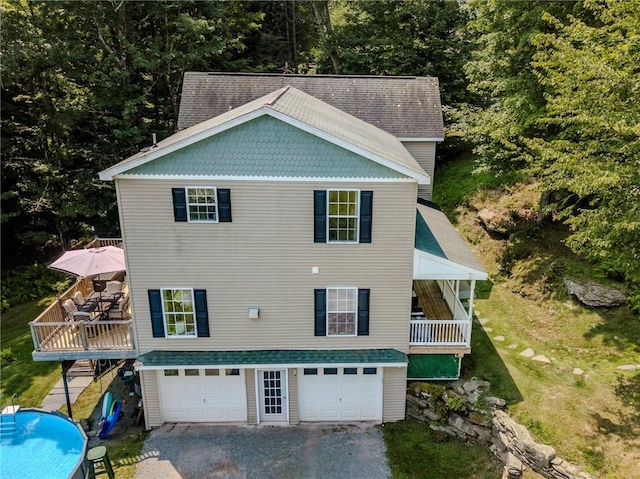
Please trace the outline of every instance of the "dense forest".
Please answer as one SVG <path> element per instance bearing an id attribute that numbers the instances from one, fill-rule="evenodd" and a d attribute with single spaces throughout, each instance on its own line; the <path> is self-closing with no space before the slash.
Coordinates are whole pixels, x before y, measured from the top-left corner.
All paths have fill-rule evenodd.
<path id="1" fill-rule="evenodd" d="M 19 266 L 49 259 L 52 253 L 82 237 L 119 235 L 113 184 L 99 181 L 96 173 L 149 145 L 153 132 L 161 139 L 174 132 L 184 71 L 209 71 L 438 76 L 449 138 L 441 148 L 441 162 L 467 149 L 476 156 L 478 169 L 499 175 L 516 174 L 536 183 L 540 192 L 539 228 L 550 222 L 564 222 L 571 232 L 566 243 L 578 253 L 601 265 L 612 278 L 625 281 L 633 292 L 632 305 L 640 307 L 640 3 L 611 0 L 554 1 L 446 0 L 364 1 L 360 0 L 268 1 L 57 1 L 0 0 L 2 41 L 2 192 L 2 274 Z"/>

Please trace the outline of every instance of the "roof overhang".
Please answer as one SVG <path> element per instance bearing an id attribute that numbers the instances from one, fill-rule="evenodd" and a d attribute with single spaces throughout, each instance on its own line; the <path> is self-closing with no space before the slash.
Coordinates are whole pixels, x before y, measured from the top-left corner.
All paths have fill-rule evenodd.
<path id="1" fill-rule="evenodd" d="M 485 280 L 489 278 L 487 273 L 455 262 L 414 248 L 413 277 L 414 280 Z"/>
<path id="2" fill-rule="evenodd" d="M 137 357 L 136 370 L 158 370 L 170 368 L 205 368 L 212 367 L 245 369 L 283 367 L 289 368 L 306 367 L 355 367 L 359 366 L 374 367 L 406 367 L 408 363 L 408 356 L 404 353 L 394 349 L 364 349 L 360 350 L 268 350 L 234 351 L 151 351 Z"/>
<path id="3" fill-rule="evenodd" d="M 484 280 L 488 279 L 488 274 L 481 263 L 442 211 L 434 203 L 418 200 L 416 215 L 416 223 L 414 249 L 414 257 L 413 280 Z"/>

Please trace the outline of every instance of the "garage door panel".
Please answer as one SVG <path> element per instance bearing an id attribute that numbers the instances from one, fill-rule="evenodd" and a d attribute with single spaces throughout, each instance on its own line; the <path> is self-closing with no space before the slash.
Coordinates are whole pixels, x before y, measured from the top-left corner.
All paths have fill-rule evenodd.
<path id="1" fill-rule="evenodd" d="M 340 367 L 337 375 L 324 375 L 322 369 L 318 368 L 318 374 L 311 374 L 305 375 L 302 369 L 298 372 L 299 412 L 301 421 L 317 421 L 382 420 L 382 368 L 378 368 L 377 374 L 363 375 L 363 368 L 357 368 L 357 374 L 344 374 L 344 369 Z"/>
<path id="2" fill-rule="evenodd" d="M 164 376 L 163 371 L 158 372 L 160 400 L 164 421 L 169 422 L 239 422 L 247 420 L 247 403 L 244 370 L 238 375 L 228 376 L 224 375 L 218 376 L 205 375 L 202 369 L 200 375 L 184 376 L 184 370 L 179 370 L 179 376 Z"/>

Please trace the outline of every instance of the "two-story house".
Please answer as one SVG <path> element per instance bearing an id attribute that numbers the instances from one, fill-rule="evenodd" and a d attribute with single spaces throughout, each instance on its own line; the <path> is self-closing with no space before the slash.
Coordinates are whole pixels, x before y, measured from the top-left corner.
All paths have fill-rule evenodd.
<path id="1" fill-rule="evenodd" d="M 487 275 L 441 212 L 423 199 L 417 204 L 419 190 L 429 196 L 434 154 L 423 154 L 441 137 L 413 137 L 420 146 L 412 156 L 410 141 L 288 85 L 241 104 L 208 119 L 184 125 L 195 106 L 186 94 L 190 85 L 186 78 L 180 120 L 184 129 L 140 153 L 100 173 L 100 178 L 115 181 L 126 257 L 130 299 L 147 426 L 152 428 L 166 422 L 195 422 L 296 423 L 300 421 L 395 421 L 405 417 L 405 391 L 407 378 L 456 377 L 462 355 L 469 352 L 473 284 Z M 447 317 L 429 317 L 430 308 L 444 305 Z M 365 97 L 351 99 L 355 109 L 370 105 Z M 420 83 L 438 91 L 433 79 L 420 79 Z M 423 108 L 439 111 L 439 101 Z"/>
<path id="2" fill-rule="evenodd" d="M 99 240 L 95 245 L 124 244 L 130 309 L 118 318 L 95 321 L 68 318 L 57 301 L 30 324 L 34 342 L 34 361 L 63 361 L 63 375 L 73 360 L 137 358 L 148 428 L 176 421 L 290 424 L 302 421 L 392 421 L 404 418 L 406 380 L 458 378 L 462 356 L 470 352 L 474 284 L 488 275 L 440 210 L 430 202 L 436 143 L 444 133 L 436 78 L 267 75 L 190 73 L 184 81 L 178 133 L 99 174 L 102 179 L 115 181 L 123 239 Z M 92 287 L 90 277 L 65 292 L 61 300 Z"/>

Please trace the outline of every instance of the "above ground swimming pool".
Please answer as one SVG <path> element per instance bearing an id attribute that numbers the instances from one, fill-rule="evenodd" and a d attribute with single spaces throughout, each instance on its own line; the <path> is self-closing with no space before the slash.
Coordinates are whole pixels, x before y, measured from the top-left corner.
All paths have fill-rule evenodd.
<path id="1" fill-rule="evenodd" d="M 24 409 L 17 412 L 15 416 L 16 425 L 14 430 L 4 430 L 0 438 L 0 478 L 5 479 L 48 479 L 85 478 L 84 458 L 86 453 L 87 437 L 78 425 L 61 414 L 32 409 Z M 3 415 L 2 420 L 5 425 L 12 420 L 12 415 Z"/>

